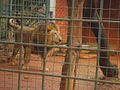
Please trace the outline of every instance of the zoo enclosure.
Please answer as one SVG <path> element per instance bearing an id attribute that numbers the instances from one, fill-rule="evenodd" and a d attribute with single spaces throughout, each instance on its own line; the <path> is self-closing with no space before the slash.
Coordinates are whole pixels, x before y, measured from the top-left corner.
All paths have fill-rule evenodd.
<path id="1" fill-rule="evenodd" d="M 108 41 L 113 40 L 117 42 L 115 42 L 119 47 L 119 23 L 120 23 L 119 19 L 119 15 L 120 11 L 119 12 L 120 7 L 116 7 L 114 10 L 111 5 L 112 5 L 113 0 L 107 0 L 109 1 L 108 5 L 109 9 L 104 8 L 102 5 L 106 5 L 104 3 L 107 1 L 103 0 L 99 0 L 101 1 L 100 8 L 96 8 L 101 11 L 100 12 L 100 17 L 95 17 L 92 21 L 91 18 L 85 17 L 83 19 L 78 15 L 79 11 L 81 9 L 79 9 L 77 14 L 76 12 L 74 16 L 75 9 L 79 7 L 77 7 L 77 0 L 72 0 L 70 1 L 71 5 L 70 7 L 64 6 L 65 10 L 69 10 L 72 11 L 68 13 L 72 13 L 72 16 L 66 16 L 67 18 L 61 17 L 63 18 L 58 18 L 54 16 L 55 14 L 54 12 L 50 12 L 50 4 L 49 0 L 8 0 L 2 5 L 4 6 L 0 5 L 2 7 L 0 11 L 1 15 L 0 17 L 1 27 L 2 32 L 1 37 L 2 41 L 0 42 L 3 44 L 9 44 L 11 43 L 16 44 L 20 44 L 22 45 L 26 43 L 18 43 L 9 41 L 8 36 L 9 31 L 10 27 L 8 25 L 8 19 L 10 18 L 21 19 L 22 21 L 22 25 L 27 25 L 31 24 L 33 20 L 42 21 L 46 21 L 50 20 L 55 21 L 59 24 L 60 22 L 64 22 L 67 23 L 66 26 L 64 26 L 60 25 L 61 28 L 69 28 L 68 30 L 68 34 L 66 35 L 61 35 L 65 37 L 62 38 L 68 37 L 68 42 L 66 47 L 60 46 L 49 46 L 48 44 L 48 47 L 54 47 L 58 48 L 67 49 L 69 52 L 68 58 L 68 62 L 56 61 L 56 57 L 53 57 L 55 61 L 48 62 L 54 65 L 51 66 L 56 66 L 55 63 L 60 64 L 60 70 L 56 71 L 54 69 L 55 67 L 51 70 L 52 71 L 47 73 L 45 72 L 25 71 L 20 68 L 16 69 L 2 68 L 1 66 L 1 72 L 4 72 L 3 76 L 7 75 L 7 72 L 11 72 L 14 77 L 14 72 L 18 72 L 17 73 L 16 77 L 18 78 L 18 83 L 14 83 L 7 87 L 6 85 L 9 84 L 4 81 L 4 87 L 1 88 L 12 88 L 11 90 L 15 87 L 12 86 L 16 85 L 18 90 L 25 90 L 22 88 L 29 88 L 33 90 L 40 90 L 38 89 L 45 90 L 54 90 L 53 86 L 48 89 L 48 87 L 45 87 L 50 85 L 45 83 L 48 81 L 50 77 L 52 78 L 50 79 L 51 81 L 55 80 L 57 87 L 58 90 L 60 86 L 61 80 L 59 79 L 64 78 L 68 79 L 67 83 L 63 82 L 61 85 L 67 85 L 65 86 L 64 86 L 65 90 L 72 90 L 73 87 L 71 85 L 72 84 L 71 80 L 75 80 L 77 82 L 75 83 L 74 83 L 76 87 L 74 87 L 78 90 L 82 87 L 84 90 L 89 83 L 91 87 L 87 86 L 87 88 L 91 88 L 97 90 L 99 85 L 98 84 L 99 80 L 97 80 L 99 76 L 102 76 L 100 72 L 98 71 L 97 71 L 99 69 L 99 65 L 95 64 L 96 65 L 90 65 L 91 59 L 87 59 L 86 62 L 87 64 L 80 63 L 75 64 L 72 60 L 74 60 L 74 50 L 76 49 L 82 51 L 82 50 L 94 52 L 93 51 L 101 51 L 100 44 L 101 36 L 99 42 L 100 43 L 96 46 L 99 48 L 91 48 L 77 47 L 75 46 L 80 46 L 82 42 L 81 41 L 82 38 L 91 38 L 84 43 L 91 44 L 91 40 L 94 40 L 94 37 L 91 36 L 91 33 L 87 33 L 90 35 L 84 36 L 84 31 L 82 36 L 80 36 L 80 31 L 77 36 L 75 30 L 80 30 L 81 26 L 80 25 L 81 21 L 90 23 L 91 25 L 91 22 L 97 22 L 101 21 L 106 27 L 107 31 L 106 32 L 108 37 Z M 30 87 L 30 83 L 28 79 L 26 86 L 22 85 L 22 74 L 23 76 L 25 72 L 31 75 L 37 75 L 42 76 L 34 79 L 36 84 L 34 87 Z M 117 56 L 116 60 L 111 60 L 114 62 L 119 66 L 119 49 L 115 50 L 113 49 L 117 47 L 112 48 L 107 46 L 107 50 L 104 50 L 109 52 L 110 56 L 112 51 L 116 57 Z M 63 67 L 66 63 L 70 64 L 68 71 L 64 70 L 69 73 L 67 75 L 61 75 L 62 69 L 62 65 Z M 76 76 L 74 76 L 74 72 L 70 70 L 71 66 L 78 66 Z M 114 29 L 117 33 L 115 38 L 110 38 L 110 34 Z M 118 17 L 112 18 L 111 12 L 112 14 L 112 10 L 117 12 Z M 79 44 L 78 44 L 74 46 L 73 45 L 72 39 L 76 40 L 78 39 Z M 82 67 L 86 68 L 86 74 L 78 72 L 80 71 Z M 95 72 L 91 74 L 90 71 L 89 67 L 93 67 L 96 71 L 97 72 Z M 39 11 L 39 7 L 45 8 L 45 12 L 37 12 L 38 9 Z M 103 18 L 105 11 L 108 11 L 108 17 L 110 18 Z M 82 25 L 84 26 L 82 27 L 89 31 L 90 27 Z M 96 61 L 97 60 L 99 60 L 100 56 L 98 52 Z M 42 85 L 39 89 L 37 83 Z M 66 22 L 70 22 L 71 26 L 68 26 L 69 24 Z M 116 90 L 118 90 L 116 86 L 113 87 Z M 36 79 L 39 79 L 40 82 L 38 83 Z M 84 7 L 84 9 L 88 8 L 89 9 L 90 7 Z M 108 88 L 109 90 L 112 88 L 105 87 L 103 88 Z M 115 23 L 115 27 L 111 26 Z M 78 59 L 82 62 L 82 58 Z M 116 83 L 114 82 L 111 83 L 119 84 L 119 82 Z M 91 55 L 88 52 L 87 56 Z M 91 83 L 91 81 L 96 83 L 95 84 Z M 58 9 L 64 8 L 62 7 L 58 7 L 60 8 Z M 91 7 L 92 9 L 97 9 L 92 7 Z M 102 27 L 102 30 L 104 30 L 104 27 Z M 58 78 L 56 79 L 55 79 L 51 80 L 53 78 Z M 21 57 L 22 55 L 22 51 L 20 56 Z M 76 17 L 76 15 L 77 15 L 80 17 Z M 100 35 L 101 31 L 100 33 L 99 31 L 99 37 Z M 109 44 L 111 42 L 108 42 L 108 46 Z M 74 33 L 72 36 L 72 32 Z M 118 2 L 119 4 L 119 1 L 115 1 Z M 35 43 L 32 44 L 35 45 Z M 34 6 L 34 11 L 33 9 Z M 56 7 L 51 7 L 54 8 Z M 67 14 L 70 15 L 71 15 L 71 14 Z M 42 46 L 45 47 L 47 46 Z M 14 79 L 13 77 L 11 78 Z"/>

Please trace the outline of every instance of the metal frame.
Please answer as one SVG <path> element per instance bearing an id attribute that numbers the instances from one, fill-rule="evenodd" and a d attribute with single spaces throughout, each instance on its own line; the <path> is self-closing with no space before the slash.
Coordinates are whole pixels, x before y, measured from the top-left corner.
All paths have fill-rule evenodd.
<path id="1" fill-rule="evenodd" d="M 76 17 L 74 13 L 75 13 L 76 3 L 77 0 L 71 0 L 71 17 L 69 18 L 53 18 L 49 17 L 49 14 L 50 0 L 46 0 L 46 12 L 44 17 L 38 16 L 37 15 L 32 17 L 26 16 L 22 13 L 24 13 L 24 0 L 21 0 L 22 5 L 21 12 L 19 16 L 15 16 L 13 11 L 12 10 L 12 4 L 13 6 L 12 0 L 9 0 L 9 7 L 8 14 L 5 15 L 1 14 L 2 11 L 0 7 L 0 24 L 3 24 L 2 19 L 5 19 L 6 26 L 5 30 L 8 31 L 7 22 L 9 18 L 21 19 L 22 25 L 20 26 L 23 26 L 25 21 L 23 21 L 28 19 L 33 20 L 44 20 L 46 23 L 47 25 L 47 21 L 51 20 L 58 21 L 65 21 L 69 22 L 70 27 L 68 29 L 68 41 L 66 46 L 59 45 L 61 46 L 53 45 L 47 45 L 47 38 L 46 36 L 45 43 L 45 44 L 26 43 L 23 43 L 21 37 L 21 42 L 13 42 L 6 40 L 2 41 L 1 39 L 0 43 L 3 44 L 18 44 L 22 46 L 23 45 L 29 45 L 27 44 L 34 46 L 42 46 L 44 49 L 44 59 L 45 59 L 44 63 L 44 67 L 42 72 L 36 72 L 26 71 L 22 70 L 22 51 L 22 47 L 21 47 L 19 59 L 19 68 L 18 70 L 10 69 L 0 68 L 0 72 L 13 72 L 18 73 L 18 85 L 17 90 L 22 90 L 21 88 L 21 84 L 22 74 L 37 75 L 41 76 L 42 78 L 41 80 L 42 84 L 40 90 L 46 90 L 45 86 L 46 77 L 49 76 L 54 78 L 54 77 L 66 79 L 65 87 L 64 89 L 62 88 L 59 90 L 75 90 L 74 84 L 76 86 L 74 81 L 78 80 L 79 81 L 87 81 L 94 82 L 94 90 L 98 90 L 99 88 L 99 83 L 104 83 L 117 84 L 115 85 L 120 84 L 120 82 L 116 82 L 104 80 L 99 80 L 99 67 L 100 69 L 99 63 L 100 55 L 101 45 L 100 47 L 101 39 L 101 32 L 103 29 L 104 28 L 103 25 L 104 22 L 112 23 L 116 23 L 120 24 L 120 21 L 114 20 L 103 20 L 103 14 L 104 6 L 103 8 L 104 2 L 104 0 L 100 0 L 100 10 L 99 14 L 100 16 L 94 19 L 84 19 L 80 18 L 80 19 L 74 17 Z M 72 34 L 74 30 L 74 22 L 98 22 L 100 26 L 99 29 L 98 45 L 97 47 L 99 48 L 85 48 L 80 46 L 80 47 L 73 46 L 73 41 L 72 43 L 73 38 L 73 34 Z M 74 66 L 76 66 L 76 60 L 75 63 L 72 62 L 77 59 L 76 58 L 80 57 L 78 55 L 77 57 L 78 53 L 77 54 L 75 58 L 74 55 L 73 54 L 75 51 L 75 54 L 78 49 L 78 51 L 85 50 L 90 50 L 88 51 L 96 50 L 98 51 L 97 58 L 96 67 L 95 65 L 96 71 L 94 80 L 93 78 L 84 78 L 77 76 L 75 76 L 73 72 L 74 70 Z M 68 50 L 66 56 L 67 62 L 63 62 L 63 67 L 65 64 L 69 66 L 68 67 L 66 71 L 67 74 L 65 76 L 63 73 L 63 75 L 48 73 L 47 74 L 45 70 L 47 59 L 49 58 L 46 58 L 47 48 L 47 47 L 51 47 L 58 48 L 66 49 Z M 116 51 L 108 47 L 107 51 L 106 49 L 105 51 L 109 52 L 113 52 L 120 53 L 120 50 Z M 60 81 L 61 85 L 60 87 L 62 87 L 63 84 Z M 47 31 L 46 29 L 46 34 L 44 35 L 47 35 Z M 1 4 L 1 0 L 0 0 L 0 4 Z M 39 0 L 37 1 L 41 1 L 43 0 Z M 22 32 L 21 35 L 22 37 Z M 73 88 L 72 86 L 73 84 Z M 35 90 L 37 90 L 36 88 Z"/>

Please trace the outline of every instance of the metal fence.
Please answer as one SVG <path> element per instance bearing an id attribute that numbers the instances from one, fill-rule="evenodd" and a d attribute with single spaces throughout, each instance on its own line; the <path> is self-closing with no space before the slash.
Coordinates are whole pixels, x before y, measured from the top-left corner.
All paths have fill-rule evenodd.
<path id="1" fill-rule="evenodd" d="M 120 49 L 119 51 L 120 45 L 120 0 L 0 0 L 0 90 L 119 90 L 120 88 L 119 72 L 120 68 Z M 50 22 L 57 24 L 60 28 L 60 33 L 62 37 L 62 42 L 60 45 L 54 44 L 48 44 L 49 39 L 49 31 L 48 31 L 50 27 L 48 26 Z M 42 32 L 45 32 L 39 35 L 39 33 L 35 34 L 41 40 L 28 39 L 25 41 L 24 37 L 29 36 L 29 39 L 34 37 L 28 33 L 24 33 L 24 27 L 27 27 L 26 31 L 30 31 L 37 26 L 40 26 L 38 30 L 41 30 L 41 26 L 45 27 Z M 16 27 L 12 28 L 9 23 L 12 18 L 19 27 L 19 33 L 15 31 Z M 11 63 L 11 58 L 16 51 L 16 47 L 19 47 L 18 54 L 12 58 L 17 60 L 13 62 L 15 63 Z M 29 68 L 23 68 L 23 65 L 30 57 Z M 29 57 L 29 47 L 31 51 L 31 55 Z M 57 34 L 55 34 L 54 38 L 50 38 L 54 40 Z M 43 63 L 43 67 L 41 70 L 41 63 Z M 20 40 L 16 40 L 18 37 Z"/>

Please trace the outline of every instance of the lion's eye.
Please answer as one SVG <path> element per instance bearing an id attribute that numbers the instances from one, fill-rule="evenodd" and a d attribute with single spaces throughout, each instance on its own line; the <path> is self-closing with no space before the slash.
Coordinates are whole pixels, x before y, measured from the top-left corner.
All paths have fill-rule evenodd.
<path id="1" fill-rule="evenodd" d="M 46 32 L 49 34 L 52 32 L 50 31 Z"/>
<path id="2" fill-rule="evenodd" d="M 55 32 L 54 34 L 56 35 L 58 33 Z"/>
<path id="3" fill-rule="evenodd" d="M 55 36 L 57 36 L 57 33 L 55 33 Z"/>

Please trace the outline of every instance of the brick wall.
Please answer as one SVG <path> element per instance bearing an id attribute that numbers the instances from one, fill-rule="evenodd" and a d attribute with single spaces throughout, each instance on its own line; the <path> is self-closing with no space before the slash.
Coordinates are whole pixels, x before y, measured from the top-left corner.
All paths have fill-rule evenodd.
<path id="1" fill-rule="evenodd" d="M 115 23 L 104 23 L 105 29 L 109 38 L 109 41 L 111 42 L 109 42 L 111 46 L 116 46 L 114 47 L 119 48 L 120 46 L 120 39 L 119 41 L 120 36 L 119 27 L 120 25 L 119 25 Z M 107 19 L 114 19 L 114 20 L 119 18 L 120 19 L 118 12 L 118 8 L 120 7 L 118 7 L 120 4 L 120 0 L 104 0 L 104 18 Z M 56 17 L 59 18 L 63 18 L 67 17 L 68 13 L 67 12 L 67 0 L 56 0 Z M 83 39 L 83 43 L 96 43 L 95 38 L 89 27 L 85 25 L 83 25 L 83 36 L 82 34 Z M 60 26 L 62 30 L 61 29 L 62 35 L 64 38 L 64 42 L 66 41 L 67 33 L 67 22 L 63 21 L 58 21 L 58 23 Z M 110 1 L 112 2 L 111 5 L 109 5 Z"/>
<path id="2" fill-rule="evenodd" d="M 67 18 L 68 14 L 67 0 L 56 0 L 56 18 Z M 67 37 L 67 25 L 68 27 L 67 21 L 58 21 L 56 22 L 60 25 L 61 31 L 61 33 L 63 37 L 63 43 L 66 43 Z"/>

